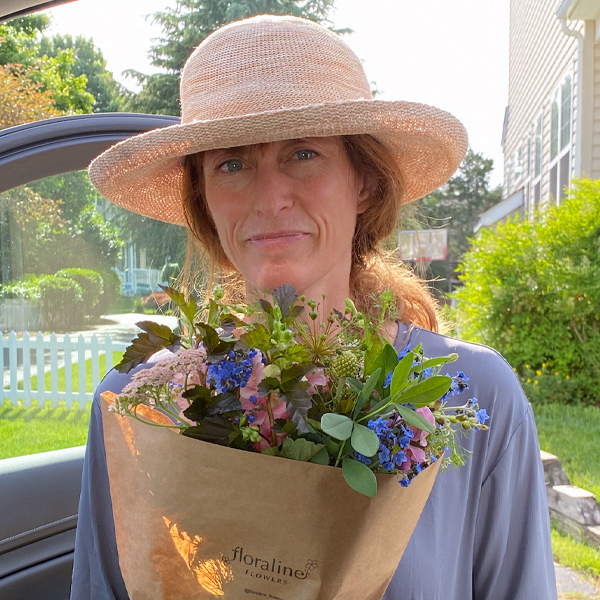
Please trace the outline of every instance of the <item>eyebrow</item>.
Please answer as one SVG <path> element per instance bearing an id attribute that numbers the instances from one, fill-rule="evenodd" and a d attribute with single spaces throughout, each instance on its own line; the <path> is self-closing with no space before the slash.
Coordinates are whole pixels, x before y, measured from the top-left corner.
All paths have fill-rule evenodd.
<path id="1" fill-rule="evenodd" d="M 263 152 L 263 148 L 270 142 L 264 142 L 266 143 L 261 143 L 243 146 L 239 146 L 227 148 L 222 148 L 205 151 L 206 156 L 212 154 L 218 158 L 223 155 L 232 154 L 238 154 L 242 155 L 247 154 L 253 155 L 257 152 Z M 291 146 L 298 143 L 307 142 L 312 138 L 304 137 L 306 138 L 297 138 L 281 141 L 287 146 Z"/>

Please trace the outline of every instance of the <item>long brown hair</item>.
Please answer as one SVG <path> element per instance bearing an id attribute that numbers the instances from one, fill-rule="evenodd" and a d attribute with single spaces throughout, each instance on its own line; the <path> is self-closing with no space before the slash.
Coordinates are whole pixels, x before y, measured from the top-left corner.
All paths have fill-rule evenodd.
<path id="1" fill-rule="evenodd" d="M 403 266 L 389 253 L 384 252 L 382 244 L 396 229 L 398 215 L 403 201 L 403 188 L 402 175 L 391 153 L 370 135 L 343 136 L 344 147 L 353 169 L 369 183 L 370 195 L 368 208 L 358 216 L 352 243 L 352 264 L 350 278 L 350 296 L 359 310 L 378 317 L 378 297 L 389 289 L 396 297 L 396 316 L 402 320 L 433 331 L 438 331 L 439 325 L 437 303 L 428 291 L 424 282 Z M 207 272 L 208 278 L 203 283 L 209 291 L 215 282 L 215 276 L 223 284 L 229 301 L 242 302 L 245 297 L 244 279 L 228 259 L 223 249 L 204 194 L 203 158 L 201 153 L 185 156 L 184 161 L 184 182 L 183 205 L 188 225 L 188 256 L 184 273 L 184 287 L 196 287 L 195 280 L 198 272 Z"/>

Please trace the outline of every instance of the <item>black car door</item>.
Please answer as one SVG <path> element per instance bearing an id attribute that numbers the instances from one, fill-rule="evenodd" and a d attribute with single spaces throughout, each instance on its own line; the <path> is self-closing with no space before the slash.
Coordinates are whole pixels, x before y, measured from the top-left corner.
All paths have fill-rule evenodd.
<path id="1" fill-rule="evenodd" d="M 66 600 L 69 594 L 82 468 L 85 446 L 0 460 L 0 597 L 12 600 Z M 111 145 L 129 136 L 152 129 L 173 124 L 178 119 L 163 116 L 115 113 L 66 116 L 0 130 L 0 193 L 42 178 L 85 168 L 93 158 Z M 0 402 L 6 401 L 2 391 Z"/>

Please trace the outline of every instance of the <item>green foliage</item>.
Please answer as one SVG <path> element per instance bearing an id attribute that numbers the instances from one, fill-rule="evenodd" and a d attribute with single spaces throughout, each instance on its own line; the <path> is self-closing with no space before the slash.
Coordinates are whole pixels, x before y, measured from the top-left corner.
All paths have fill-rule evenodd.
<path id="1" fill-rule="evenodd" d="M 86 316 L 99 316 L 97 308 L 101 294 L 103 290 L 103 280 L 101 275 L 97 272 L 90 269 L 78 268 L 66 268 L 58 271 L 55 276 L 74 280 L 81 286 L 84 308 L 84 312 Z"/>
<path id="2" fill-rule="evenodd" d="M 110 313 L 116 305 L 118 300 L 121 296 L 121 286 L 122 282 L 120 276 L 111 268 L 103 268 L 98 270 L 103 280 L 103 289 L 98 302 L 97 309 L 99 315 L 105 315 Z"/>
<path id="3" fill-rule="evenodd" d="M 591 547 L 576 541 L 570 536 L 560 532 L 558 524 L 553 521 L 551 534 L 552 542 L 552 548 L 554 559 L 560 564 L 586 574 L 592 578 L 597 584 L 600 583 L 600 550 Z M 587 595 L 570 595 L 563 598 L 579 598 L 593 600 Z"/>
<path id="4" fill-rule="evenodd" d="M 106 62 L 100 49 L 95 47 L 92 39 L 87 39 L 82 36 L 77 36 L 75 40 L 69 35 L 56 35 L 50 38 L 45 36 L 40 39 L 40 53 L 55 59 L 66 52 L 70 52 L 74 61 L 71 69 L 74 76 L 78 78 L 84 75 L 87 81 L 86 89 L 94 97 L 93 112 L 115 112 L 119 111 L 128 93 L 123 86 L 115 80 L 112 73 L 106 69 Z"/>
<path id="5" fill-rule="evenodd" d="M 462 337 L 495 346 L 522 375 L 526 364 L 536 371 L 544 364 L 552 373 L 558 372 L 561 377 L 570 376 L 577 384 L 576 398 L 588 403 L 597 403 L 597 383 L 600 377 L 600 253 L 600 181 L 583 180 L 576 182 L 568 198 L 559 206 L 553 206 L 525 222 L 516 218 L 491 230 L 484 230 L 461 265 L 461 276 L 464 286 L 455 293 L 458 303 L 457 319 Z"/>
<path id="6" fill-rule="evenodd" d="M 22 298 L 30 300 L 39 300 L 41 296 L 39 285 L 39 278 L 32 274 L 27 274 L 24 279 L 16 281 L 9 281 L 4 284 L 0 284 L 0 299 L 9 299 Z"/>
<path id="7" fill-rule="evenodd" d="M 179 94 L 179 76 L 185 62 L 195 48 L 211 33 L 226 23 L 260 14 L 288 14 L 306 18 L 326 24 L 329 13 L 333 7 L 334 0 L 235 0 L 231 1 L 219 0 L 177 0 L 175 7 L 154 14 L 154 22 L 159 24 L 163 30 L 163 36 L 159 39 L 159 43 L 150 49 L 151 64 L 167 72 L 147 76 L 134 70 L 127 73 L 143 87 L 139 94 L 134 95 L 126 102 L 126 110 L 156 114 L 180 115 Z"/>
<path id="8" fill-rule="evenodd" d="M 595 457 L 600 456 L 600 408 L 593 406 L 546 404 L 534 404 L 533 409 L 541 449 L 558 456 L 566 473 L 574 485 L 590 491 L 600 499 L 600 471 L 597 466 L 598 462 Z"/>
<path id="9" fill-rule="evenodd" d="M 80 285 L 75 280 L 62 277 L 46 276 L 41 278 L 39 284 L 43 314 L 43 320 L 46 328 L 53 331 L 66 331 L 70 329 L 82 327 L 84 319 L 84 306 L 83 293 Z"/>
<path id="10" fill-rule="evenodd" d="M 161 271 L 161 281 L 165 282 L 170 285 L 174 279 L 178 277 L 181 271 L 180 263 L 166 263 L 163 267 Z"/>
<path id="11" fill-rule="evenodd" d="M 452 278 L 453 273 L 461 257 L 470 249 L 470 237 L 481 213 L 490 208 L 501 200 L 501 188 L 490 189 L 489 179 L 493 168 L 493 160 L 484 158 L 482 154 L 469 149 L 456 174 L 444 185 L 418 202 L 415 206 L 416 219 L 419 224 L 415 227 L 414 219 L 403 224 L 405 229 L 424 228 L 429 229 L 448 228 L 447 260 L 433 262 L 429 268 L 428 278 L 445 280 L 447 281 L 434 281 L 434 287 L 442 292 L 448 291 L 448 279 Z"/>
<path id="12" fill-rule="evenodd" d="M 90 410 L 83 410 L 75 408 L 67 409 L 64 405 L 56 408 L 44 407 L 36 407 L 28 408 L 20 406 L 0 405 L 0 459 L 8 458 L 85 445 L 89 426 Z"/>
<path id="13" fill-rule="evenodd" d="M 40 18 L 35 16 L 20 18 L 0 25 L 0 65 L 21 65 L 35 68 L 28 71 L 33 82 L 40 85 L 42 91 L 51 90 L 57 110 L 66 113 L 82 113 L 91 112 L 95 97 L 87 90 L 87 78 L 85 74 L 76 75 L 74 71 L 76 59 L 72 48 L 58 49 L 53 56 L 46 55 L 40 45 L 39 36 L 47 28 L 49 21 L 46 17 Z"/>

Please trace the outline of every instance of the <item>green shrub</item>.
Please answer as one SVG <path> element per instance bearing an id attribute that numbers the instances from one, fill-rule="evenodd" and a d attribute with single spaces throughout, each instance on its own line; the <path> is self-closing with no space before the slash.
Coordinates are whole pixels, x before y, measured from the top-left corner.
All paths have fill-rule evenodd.
<path id="1" fill-rule="evenodd" d="M 587 403 L 597 403 L 597 383 L 600 379 L 600 188 L 600 181 L 581 180 L 575 184 L 568 199 L 559 206 L 550 207 L 529 220 L 514 219 L 491 230 L 484 230 L 465 257 L 460 269 L 464 286 L 455 293 L 458 302 L 457 317 L 462 337 L 491 345 L 500 351 L 522 376 L 528 364 L 532 370 L 540 370 L 544 362 L 550 372 L 559 374 L 565 381 L 569 375 L 574 398 Z M 559 382 L 550 377 L 548 385 L 556 389 Z M 564 398 L 564 394 L 556 392 L 556 397 Z"/>
<path id="2" fill-rule="evenodd" d="M 99 316 L 97 309 L 103 289 L 103 278 L 99 273 L 93 270 L 81 268 L 66 268 L 58 271 L 55 275 L 56 277 L 72 279 L 78 283 L 82 290 L 84 307 L 84 314 L 87 316 Z"/>
<path id="3" fill-rule="evenodd" d="M 28 274 L 21 280 L 8 282 L 0 285 L 0 298 L 10 299 L 19 298 L 23 298 L 29 300 L 40 300 L 40 295 L 39 280 L 38 276 L 32 274 Z"/>
<path id="4" fill-rule="evenodd" d="M 97 309 L 98 315 L 108 314 L 112 311 L 121 295 L 121 277 L 112 269 L 105 269 L 101 270 L 98 270 L 103 280 L 103 290 L 98 302 Z"/>
<path id="5" fill-rule="evenodd" d="M 74 280 L 66 277 L 50 276 L 45 276 L 40 279 L 40 287 L 44 324 L 44 328 L 53 331 L 64 331 L 74 328 L 79 328 L 84 322 L 84 304 L 82 287 Z"/>

